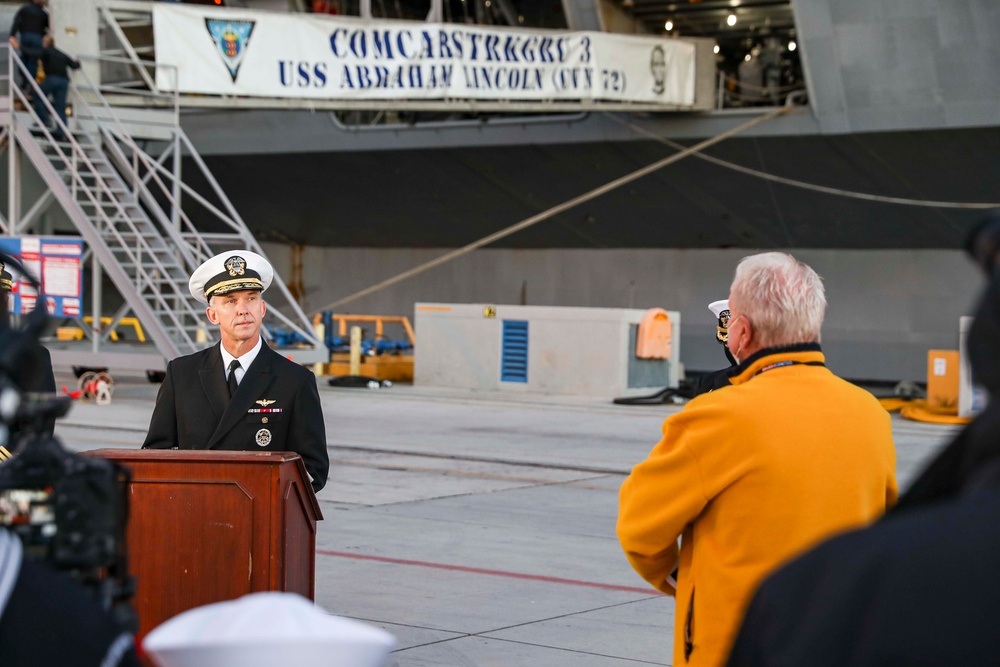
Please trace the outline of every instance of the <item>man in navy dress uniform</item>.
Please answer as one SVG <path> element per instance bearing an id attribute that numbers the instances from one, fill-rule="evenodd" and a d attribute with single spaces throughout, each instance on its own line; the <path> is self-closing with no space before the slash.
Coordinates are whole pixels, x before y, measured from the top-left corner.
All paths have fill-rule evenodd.
<path id="1" fill-rule="evenodd" d="M 206 304 L 206 317 L 220 330 L 221 342 L 211 348 L 172 360 L 168 364 L 165 379 L 159 391 L 143 448 L 296 452 L 302 457 L 314 490 L 319 491 L 326 483 L 329 466 L 324 420 L 316 382 L 312 372 L 270 349 L 259 334 L 266 307 L 262 295 L 273 279 L 273 269 L 264 257 L 244 249 L 221 253 L 202 264 L 192 275 L 188 285 L 193 297 Z"/>

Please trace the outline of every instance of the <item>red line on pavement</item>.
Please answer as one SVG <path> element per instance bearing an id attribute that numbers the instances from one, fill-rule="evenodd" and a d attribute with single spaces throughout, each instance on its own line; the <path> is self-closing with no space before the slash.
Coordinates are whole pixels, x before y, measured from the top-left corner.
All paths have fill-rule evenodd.
<path id="1" fill-rule="evenodd" d="M 633 587 L 554 577 L 464 566 L 361 554 L 321 550 L 315 550 L 319 555 L 412 566 L 505 577 L 551 583 L 597 588 L 601 589 L 657 595 L 662 594 L 654 589 Z"/>

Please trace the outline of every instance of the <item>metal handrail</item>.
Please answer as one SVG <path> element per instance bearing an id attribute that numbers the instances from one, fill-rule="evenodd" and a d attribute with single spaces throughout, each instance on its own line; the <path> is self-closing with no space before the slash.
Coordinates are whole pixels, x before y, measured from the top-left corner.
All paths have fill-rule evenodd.
<path id="1" fill-rule="evenodd" d="M 108 116 L 106 120 L 110 120 L 132 150 L 135 155 L 143 155 L 142 161 L 146 162 L 145 153 L 140 150 L 122 124 L 120 120 L 102 96 L 97 96 Z M 81 103 L 84 109 L 98 126 L 102 134 L 107 138 L 112 140 L 111 144 L 118 152 L 118 158 L 128 160 L 117 144 L 118 139 L 107 130 L 101 118 L 96 115 L 89 103 L 81 97 Z M 137 195 L 141 183 L 143 187 L 143 195 L 152 196 L 137 173 L 129 173 Z M 172 226 L 161 220 L 161 224 L 175 242 L 179 241 Z M 181 252 L 189 263 L 193 261 L 189 254 L 184 252 L 186 248 L 180 247 Z M 92 83 L 84 71 L 80 73 L 83 78 L 94 89 Z M 178 205 L 171 197 L 168 202 L 173 206 Z M 170 196 L 165 187 L 160 183 L 165 195 Z M 154 207 L 158 212 L 162 214 L 158 207 Z"/>
<path id="2" fill-rule="evenodd" d="M 147 156 L 135 143 L 103 96 L 98 95 L 105 111 L 118 129 L 120 136 L 109 132 L 101 126 L 105 135 L 114 145 L 121 140 L 142 163 L 146 171 L 146 178 L 137 179 L 136 185 L 141 182 L 146 195 L 150 196 L 145 181 L 150 178 L 154 180 L 167 200 L 175 209 L 194 239 L 202 242 L 197 245 L 197 256 L 191 256 L 185 253 L 185 260 L 189 262 L 189 269 L 193 270 L 202 261 L 212 255 L 211 249 L 204 243 L 204 239 L 158 174 L 162 173 L 169 178 L 173 177 L 165 167 Z M 184 182 L 178 181 L 180 188 L 233 230 L 245 245 L 256 252 L 264 254 L 260 245 L 248 230 L 244 222 L 200 156 L 190 140 L 179 126 L 179 106 L 175 100 L 175 109 L 178 119 L 177 126 L 173 130 L 196 163 L 217 197 L 228 212 L 227 216 Z M 322 344 L 310 328 L 302 326 L 275 309 L 271 311 L 275 317 L 304 337 L 318 345 Z M 278 289 L 297 316 L 304 322 L 308 321 L 306 315 L 283 282 L 278 282 Z M 161 221 L 181 248 L 191 247 L 179 231 Z M 87 75 L 81 74 L 89 90 L 100 92 Z M 93 60 L 109 59 L 101 55 Z M 163 66 L 174 71 L 176 76 L 176 67 Z M 109 60 L 118 61 L 124 60 L 114 57 Z M 124 155 L 120 153 L 120 159 L 124 159 Z"/>
<path id="3" fill-rule="evenodd" d="M 122 11 L 141 17 L 152 14 L 153 2 L 102 0 L 99 4 L 99 15 L 119 41 L 126 55 L 80 56 L 85 62 L 123 64 L 137 72 L 147 89 L 139 89 L 108 84 L 95 85 L 85 70 L 72 85 L 74 98 L 80 100 L 78 118 L 88 117 L 93 120 L 105 142 L 108 153 L 116 162 L 134 196 L 144 202 L 155 224 L 175 243 L 188 270 L 193 270 L 197 263 L 213 254 L 206 237 L 199 232 L 189 214 L 180 204 L 181 194 L 189 197 L 234 233 L 228 239 L 238 238 L 243 245 L 263 254 L 262 249 L 180 126 L 180 96 L 177 67 L 142 59 L 116 21 Z M 172 112 L 170 125 L 149 123 L 142 120 L 128 121 L 133 124 L 155 127 L 172 136 L 175 141 L 175 159 L 180 159 L 184 151 L 194 160 L 218 201 L 222 210 L 140 148 L 102 93 L 112 94 L 124 104 L 133 98 L 143 107 L 169 107 Z M 276 286 L 300 324 L 287 317 L 277 309 L 271 309 L 275 317 L 317 345 L 323 344 L 307 324 L 308 318 L 283 282 L 276 280 Z M 157 88 L 161 72 L 167 72 L 173 84 L 170 91 Z M 173 221 L 167 221 L 161 202 L 166 202 L 173 212 Z M 158 261 L 156 268 L 166 276 L 170 273 Z M 186 329 L 177 322 L 176 327 L 188 338 Z M 127 217 L 119 204 L 117 214 Z M 101 117 L 94 110 L 95 106 L 101 110 Z M 60 158 L 66 159 L 60 149 Z"/>
<path id="4" fill-rule="evenodd" d="M 103 96 L 97 95 L 101 105 L 118 134 L 111 132 L 92 110 L 89 104 L 84 102 L 85 107 L 99 127 L 101 132 L 114 148 L 119 159 L 127 163 L 128 159 L 118 144 L 122 143 L 131 151 L 134 158 L 138 160 L 155 181 L 168 203 L 179 212 L 189 229 L 196 231 L 192 221 L 188 218 L 168 187 L 155 174 L 158 166 L 140 149 Z M 160 219 L 160 225 L 177 245 L 189 270 L 193 270 L 199 263 L 189 249 L 189 245 L 184 243 L 176 228 L 166 220 Z M 142 195 L 149 198 L 154 198 L 145 181 L 136 171 L 130 174 L 133 187 L 142 190 Z M 80 73 L 91 90 L 99 90 L 84 72 Z M 208 248 L 203 245 L 196 249 L 202 253 L 207 252 Z M 154 209 L 163 214 L 157 205 Z"/>
<path id="5" fill-rule="evenodd" d="M 717 96 L 716 109 L 726 109 L 730 101 L 740 102 L 744 101 L 753 102 L 773 102 L 773 106 L 781 106 L 773 98 L 782 98 L 806 90 L 806 83 L 802 83 L 770 88 L 740 81 L 737 77 L 730 76 L 721 70 L 716 70 L 717 83 Z M 729 89 L 727 85 L 730 81 L 739 88 L 740 93 Z M 744 89 L 755 92 L 744 93 Z"/>
<path id="6" fill-rule="evenodd" d="M 249 230 L 231 202 L 225 195 L 220 186 L 186 135 L 182 131 L 179 136 L 188 148 L 192 157 L 199 166 L 203 175 L 209 182 L 235 221 L 239 222 L 243 229 Z M 278 283 L 279 290 L 295 313 L 305 322 L 309 321 L 305 314 L 283 281 Z M 317 345 L 323 345 L 313 330 L 308 327 L 303 328 L 276 312 L 277 316 L 284 321 L 298 333 Z M 249 248 L 264 256 L 263 250 L 254 236 L 248 233 L 244 239 Z"/>
<path id="7" fill-rule="evenodd" d="M 132 96 L 169 100 L 169 104 L 173 109 L 173 123 L 178 126 L 180 118 L 180 97 L 177 84 L 179 68 L 173 65 L 164 64 L 149 60 L 138 59 L 134 61 L 130 58 L 114 56 L 98 56 L 80 55 L 77 60 L 88 62 L 94 62 L 99 64 L 105 62 L 123 64 L 144 69 L 149 68 L 154 69 L 153 83 L 156 79 L 155 72 L 160 69 L 172 72 L 172 79 L 174 83 L 174 90 L 170 92 L 160 91 L 155 85 L 149 90 L 120 89 L 120 93 Z M 101 84 L 95 87 L 91 81 L 88 88 L 100 93 L 107 88 L 115 89 L 111 85 Z M 85 78 L 90 82 L 89 77 Z"/>
<path id="8" fill-rule="evenodd" d="M 13 48 L 7 45 L 9 53 L 8 68 L 9 95 L 10 109 L 15 108 L 13 103 L 16 98 L 29 113 L 33 120 L 41 129 L 50 146 L 54 148 L 58 159 L 65 165 L 75 165 L 68 170 L 74 190 L 86 197 L 95 210 L 94 217 L 99 220 L 106 233 L 110 232 L 120 249 L 136 267 L 140 266 L 139 258 L 121 235 L 115 225 L 116 218 L 129 223 L 131 218 L 105 179 L 88 157 L 83 149 L 42 91 L 36 80 L 32 77 Z M 33 93 L 46 109 L 70 147 L 70 156 L 55 140 L 53 135 L 43 123 L 25 94 L 14 82 L 17 70 L 23 75 Z M 190 346 L 195 342 L 187 333 L 186 329 L 176 316 L 174 309 L 157 290 L 152 295 Z M 171 274 L 142 236 L 136 232 L 136 237 L 143 247 L 138 249 L 139 253 L 146 251 L 155 267 L 165 275 Z M 88 175 L 94 179 L 93 187 L 85 182 L 80 167 L 82 163 Z M 85 109 L 88 105 L 71 86 L 75 101 L 79 99 Z M 116 215 L 113 219 L 104 208 L 109 205 L 114 207 Z M 95 188 L 102 197 L 98 198 L 94 195 Z"/>
<path id="9" fill-rule="evenodd" d="M 200 262 L 211 256 L 212 252 L 190 218 L 176 200 L 168 187 L 159 177 L 161 173 L 169 178 L 174 177 L 164 166 L 149 158 L 135 143 L 103 96 L 97 95 L 100 102 L 119 133 L 112 133 L 99 123 L 102 132 L 118 153 L 120 159 L 128 161 L 117 145 L 119 141 L 124 143 L 146 170 L 146 176 L 138 179 L 138 173 L 133 174 L 135 186 L 141 185 L 144 196 L 153 197 L 146 185 L 146 179 L 153 179 L 170 205 L 174 207 L 192 239 L 199 241 L 193 256 L 184 251 L 191 246 L 183 232 L 161 220 L 161 224 L 182 250 L 190 270 L 194 270 Z M 178 123 L 173 131 L 196 163 L 217 197 L 228 212 L 227 216 L 184 182 L 177 182 L 181 189 L 234 231 L 245 245 L 256 252 L 264 254 L 260 245 L 248 230 L 244 222 Z M 275 317 L 307 339 L 318 345 L 322 344 L 310 328 L 301 326 L 275 308 L 272 313 Z M 308 322 L 306 315 L 283 282 L 277 282 L 278 289 L 290 307 L 303 322 Z M 80 72 L 88 89 L 99 93 L 99 89 L 84 72 Z M 89 105 L 84 103 L 92 118 L 96 119 Z M 177 68 L 170 66 L 163 66 L 175 72 Z M 179 107 L 175 104 L 175 110 L 179 117 Z M 93 60 L 108 59 L 102 56 Z M 122 60 L 116 57 L 114 61 Z"/>
<path id="10" fill-rule="evenodd" d="M 107 20 L 112 18 L 107 7 L 98 7 L 99 13 L 105 17 L 106 23 L 110 26 L 116 37 L 122 45 L 126 52 L 133 61 L 141 63 L 142 62 L 131 43 L 118 24 L 116 20 Z M 139 69 L 140 74 L 151 90 L 156 90 L 156 85 L 144 68 Z"/>

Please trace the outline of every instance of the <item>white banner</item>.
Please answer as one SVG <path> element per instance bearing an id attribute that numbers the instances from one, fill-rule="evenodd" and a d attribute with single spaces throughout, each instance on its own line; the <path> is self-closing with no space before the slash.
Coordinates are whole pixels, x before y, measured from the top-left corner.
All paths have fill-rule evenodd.
<path id="1" fill-rule="evenodd" d="M 695 83 L 695 45 L 681 40 L 590 32 L 528 30 L 449 24 L 276 13 L 154 3 L 153 13 L 157 64 L 172 65 L 179 69 L 157 68 L 157 86 L 162 90 L 204 94 L 335 100 L 363 99 L 564 100 L 639 102 L 684 108 L 693 106 Z"/>

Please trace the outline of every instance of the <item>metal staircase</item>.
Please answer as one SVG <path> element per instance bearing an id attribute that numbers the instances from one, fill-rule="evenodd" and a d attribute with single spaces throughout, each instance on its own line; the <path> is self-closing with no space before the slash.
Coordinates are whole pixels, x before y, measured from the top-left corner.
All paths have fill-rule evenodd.
<path id="1" fill-rule="evenodd" d="M 193 308 L 187 289 L 187 273 L 175 250 L 152 221 L 92 135 L 78 131 L 71 142 L 26 141 L 24 125 L 18 124 L 15 131 L 23 149 L 29 156 L 50 189 L 74 221 L 82 237 L 99 259 L 101 265 L 142 323 L 145 330 L 166 358 L 171 358 L 196 350 L 196 332 L 201 314 Z M 46 162 L 52 169 L 43 168 Z"/>
<path id="2" fill-rule="evenodd" d="M 188 277 L 204 260 L 223 250 L 245 248 L 266 256 L 179 126 L 177 109 L 129 109 L 123 112 L 112 108 L 82 70 L 76 72 L 70 95 L 73 117 L 67 128 L 45 101 L 56 128 L 45 128 L 23 92 L 11 83 L 16 68 L 27 74 L 16 54 L 10 53 L 10 65 L 0 83 L 8 92 L 0 109 L 8 141 L 22 150 L 124 300 L 109 329 L 131 310 L 165 360 L 192 352 L 213 342 L 213 333 L 206 320 L 203 307 L 188 294 Z M 277 274 L 267 294 L 268 314 L 311 344 L 313 349 L 295 349 L 295 360 L 304 363 L 327 360 L 328 352 L 312 331 L 309 321 Z M 181 179 L 181 158 L 192 158 L 214 191 L 205 196 Z M 4 233 L 24 233 L 14 221 L 8 221 Z M 37 100 L 45 98 L 33 80 L 30 85 Z M 149 146 L 166 147 L 159 156 L 149 153 Z M 201 207 L 201 215 L 192 215 L 192 207 Z M 162 95 L 152 106 L 165 106 Z"/>

